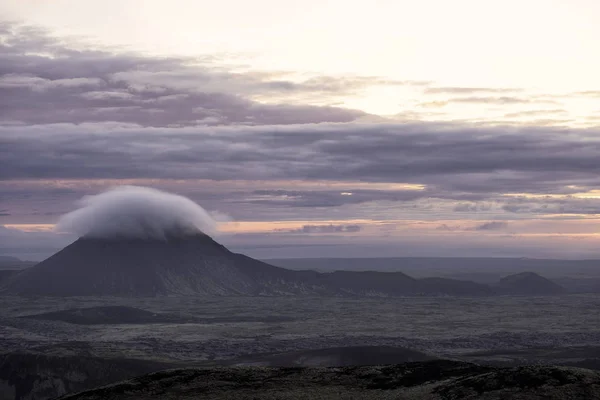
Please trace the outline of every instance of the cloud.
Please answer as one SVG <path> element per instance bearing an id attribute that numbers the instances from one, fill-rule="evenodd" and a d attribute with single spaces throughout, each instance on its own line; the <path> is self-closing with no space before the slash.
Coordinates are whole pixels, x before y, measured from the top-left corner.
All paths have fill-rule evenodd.
<path id="1" fill-rule="evenodd" d="M 331 122 L 350 122 L 369 115 L 361 111 L 329 106 L 342 96 L 361 91 L 373 85 L 403 85 L 412 83 L 386 80 L 375 77 L 345 77 L 319 76 L 294 80 L 290 73 L 228 70 L 211 57 L 200 59 L 169 57 L 153 57 L 122 51 L 90 49 L 74 43 L 70 44 L 51 37 L 42 30 L 29 29 L 0 22 L 6 29 L 0 29 L 0 121 L 29 124 L 101 122 L 112 121 L 149 126 L 179 126 L 244 124 L 248 125 Z"/>
<path id="2" fill-rule="evenodd" d="M 164 239 L 172 235 L 191 234 L 201 232 L 213 235 L 217 230 L 216 223 L 209 213 L 197 204 L 184 197 L 149 188 L 129 186 L 122 186 L 97 195 L 84 197 L 79 203 L 80 208 L 61 217 L 56 227 L 58 232 L 67 232 L 87 237 L 111 238 L 115 237 Z"/>
<path id="3" fill-rule="evenodd" d="M 577 215 L 600 215 L 600 198 L 581 198 L 570 196 L 561 197 L 541 196 L 542 197 L 531 198 L 523 197 L 510 199 L 501 207 L 504 211 L 517 214 L 540 214 Z"/>
<path id="4" fill-rule="evenodd" d="M 572 95 L 576 96 L 591 97 L 591 98 L 600 97 L 600 90 L 591 90 L 589 91 L 582 91 L 573 93 Z"/>
<path id="5" fill-rule="evenodd" d="M 508 113 L 503 116 L 506 118 L 513 118 L 534 117 L 548 115 L 554 115 L 558 114 L 565 115 L 569 113 L 563 109 L 541 109 L 539 110 L 530 110 Z"/>
<path id="6" fill-rule="evenodd" d="M 503 93 L 520 92 L 524 89 L 512 88 L 494 88 L 472 87 L 429 87 L 424 90 L 424 93 L 429 94 L 462 94 L 485 93 Z"/>
<path id="7" fill-rule="evenodd" d="M 461 227 L 461 226 L 450 225 L 446 224 L 441 224 L 436 227 L 435 230 L 440 231 L 446 231 L 451 232 L 463 229 Z"/>
<path id="8" fill-rule="evenodd" d="M 474 230 L 481 231 L 496 230 L 500 230 L 504 229 L 509 226 L 507 222 L 499 221 L 491 221 L 493 222 L 488 222 L 480 224 L 476 226 L 475 226 Z"/>
<path id="9" fill-rule="evenodd" d="M 304 257 L 313 257 L 526 257 L 568 259 L 600 258 L 597 239 L 592 235 L 585 237 L 571 237 L 553 234 L 532 236 L 513 234 L 503 234 L 502 230 L 486 232 L 466 229 L 460 232 L 444 232 L 440 230 L 427 234 L 417 234 L 409 231 L 403 236 L 381 237 L 338 235 L 317 236 L 313 235 L 283 235 L 266 234 L 240 235 L 224 238 L 223 243 L 230 248 L 258 258 L 275 258 Z"/>
<path id="10" fill-rule="evenodd" d="M 504 229 L 508 227 L 508 223 L 501 221 L 492 221 L 478 224 L 474 226 L 466 226 L 456 225 L 442 224 L 435 227 L 435 230 L 440 231 L 446 231 L 450 232 L 461 231 L 489 231 L 500 230 Z"/>
<path id="11" fill-rule="evenodd" d="M 342 191 L 338 190 L 315 190 L 311 191 L 293 190 L 263 190 L 256 190 L 246 195 L 242 194 L 238 201 L 250 204 L 259 204 L 273 206 L 298 207 L 304 207 L 308 208 L 317 207 L 333 207 L 351 204 L 359 204 L 376 201 L 413 201 L 433 194 L 419 189 L 393 190 L 375 190 L 351 189 Z"/>
<path id="12" fill-rule="evenodd" d="M 100 86 L 105 82 L 97 78 L 77 78 L 55 79 L 53 80 L 41 78 L 33 75 L 23 75 L 16 73 L 8 73 L 0 76 L 0 88 L 26 88 L 38 92 L 49 90 L 56 88 L 83 87 L 91 86 L 90 87 Z"/>
<path id="13" fill-rule="evenodd" d="M 456 103 L 493 104 L 507 105 L 512 104 L 527 104 L 531 103 L 552 104 L 557 104 L 557 102 L 552 100 L 531 98 L 525 97 L 503 96 L 499 96 L 495 97 L 491 96 L 487 97 L 483 96 L 472 96 L 468 97 L 459 97 L 450 99 L 447 101 Z"/>
<path id="14" fill-rule="evenodd" d="M 600 132 L 590 129 L 530 128 L 477 128 L 450 124 L 416 123 L 412 124 L 314 124 L 249 127 L 242 126 L 230 127 L 150 128 L 113 124 L 69 124 L 29 126 L 0 126 L 0 180 L 31 179 L 179 179 L 234 180 L 304 180 L 398 183 L 420 184 L 430 191 L 360 192 L 344 197 L 340 193 L 292 194 L 308 206 L 323 203 L 365 202 L 368 198 L 407 199 L 431 195 L 467 201 L 480 201 L 502 193 L 572 193 L 600 185 L 600 178 L 594 171 L 600 168 Z M 263 192 L 262 202 L 273 201 L 269 192 Z"/>
<path id="15" fill-rule="evenodd" d="M 470 203 L 460 203 L 453 208 L 453 211 L 458 212 L 473 212 L 488 211 L 492 208 L 490 204 Z"/>
<path id="16" fill-rule="evenodd" d="M 296 229 L 286 230 L 279 230 L 278 232 L 282 233 L 305 234 L 320 234 L 343 233 L 355 233 L 361 231 L 361 226 L 357 225 L 336 225 L 331 224 L 327 225 L 305 225 L 300 228 Z"/>

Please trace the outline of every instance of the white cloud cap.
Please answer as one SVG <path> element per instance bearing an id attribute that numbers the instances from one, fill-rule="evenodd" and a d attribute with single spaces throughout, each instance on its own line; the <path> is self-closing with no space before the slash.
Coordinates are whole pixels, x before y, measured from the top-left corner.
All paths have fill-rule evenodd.
<path id="1" fill-rule="evenodd" d="M 143 238 L 164 239 L 170 236 L 199 233 L 213 234 L 217 232 L 217 223 L 206 210 L 188 198 L 181 196 L 146 187 L 126 186 L 120 186 L 96 195 L 83 197 L 79 202 L 80 208 L 61 217 L 55 229 L 61 232 L 68 232 L 87 237 L 104 238 Z"/>

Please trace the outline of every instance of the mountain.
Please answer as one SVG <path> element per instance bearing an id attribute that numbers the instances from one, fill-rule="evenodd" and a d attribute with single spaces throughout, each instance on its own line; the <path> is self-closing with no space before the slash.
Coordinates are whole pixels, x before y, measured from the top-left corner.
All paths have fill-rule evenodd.
<path id="1" fill-rule="evenodd" d="M 497 286 L 501 293 L 505 294 L 520 295 L 553 295 L 565 293 L 567 291 L 563 287 L 533 272 L 523 272 L 516 274 L 510 275 L 503 278 L 498 282 Z"/>
<path id="2" fill-rule="evenodd" d="M 191 234 L 171 235 L 163 239 L 137 239 L 120 237 L 107 239 L 83 237 L 47 259 L 30 268 L 9 274 L 0 282 L 4 293 L 32 296 L 105 296 L 140 297 L 167 295 L 277 296 L 286 295 L 368 296 L 387 297 L 391 296 L 442 295 L 477 296 L 494 294 L 492 288 L 484 284 L 444 278 L 416 279 L 401 272 L 349 271 L 339 271 L 324 273 L 307 270 L 288 270 L 232 252 L 203 233 Z"/>
<path id="3" fill-rule="evenodd" d="M 0 283 L 21 270 L 35 265 L 35 263 L 30 261 L 23 261 L 15 257 L 7 256 L 0 256 Z"/>
<path id="4" fill-rule="evenodd" d="M 441 278 L 432 278 L 416 279 L 401 272 L 352 271 L 337 271 L 330 273 L 321 273 L 328 287 L 334 288 L 346 295 L 371 296 L 380 296 L 433 295 L 476 296 L 495 294 L 490 286 L 469 281 Z"/>
<path id="5" fill-rule="evenodd" d="M 436 360 L 395 365 L 363 367 L 312 368 L 262 368 L 252 367 L 185 369 L 172 370 L 153 373 L 119 383 L 66 396 L 60 399 L 69 400 L 91 400 L 110 399 L 114 400 L 187 399 L 304 399 L 308 398 L 331 399 L 380 399 L 385 398 L 423 400 L 461 399 L 496 400 L 541 399 L 553 400 L 574 399 L 600 399 L 600 373 L 584 369 L 546 366 L 507 368 L 491 367 L 446 360 Z"/>
<path id="6" fill-rule="evenodd" d="M 416 279 L 400 272 L 384 272 L 362 271 L 336 271 L 331 273 L 322 273 L 320 275 L 325 282 L 327 287 L 335 288 L 347 295 L 369 296 L 418 295 L 421 288 Z"/>
<path id="7" fill-rule="evenodd" d="M 5 281 L 7 281 L 12 277 L 19 273 L 19 270 L 13 269 L 0 269 L 0 284 L 4 282 Z"/>
<path id="8" fill-rule="evenodd" d="M 188 294 L 211 295 L 263 295 L 311 293 L 318 292 L 318 288 L 314 287 L 314 280 L 319 273 L 308 271 L 291 271 L 264 263 L 242 255 L 233 253 L 204 234 L 170 236 L 164 240 L 116 238 L 112 239 L 81 238 L 44 261 L 19 273 L 10 279 L 6 285 L 6 292 L 25 295 L 68 296 L 95 296 L 102 295 L 129 296 L 184 295 Z"/>

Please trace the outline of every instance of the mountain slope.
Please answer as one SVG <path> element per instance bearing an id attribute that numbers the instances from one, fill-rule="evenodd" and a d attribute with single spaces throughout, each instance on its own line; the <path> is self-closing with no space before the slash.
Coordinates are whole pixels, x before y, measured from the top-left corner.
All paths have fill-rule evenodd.
<path id="1" fill-rule="evenodd" d="M 126 296 L 150 296 L 176 294 L 225 295 L 252 295 L 286 293 L 302 293 L 309 290 L 305 285 L 318 273 L 298 273 L 269 265 L 242 255 L 232 253 L 205 234 L 171 237 L 164 240 L 140 239 L 101 239 L 81 238 L 46 260 L 14 276 L 7 284 L 7 292 L 25 295 L 75 296 L 105 295 Z"/>

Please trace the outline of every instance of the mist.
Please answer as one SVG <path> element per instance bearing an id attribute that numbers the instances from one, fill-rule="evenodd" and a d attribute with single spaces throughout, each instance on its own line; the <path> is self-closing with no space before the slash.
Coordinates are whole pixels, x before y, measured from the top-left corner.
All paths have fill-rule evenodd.
<path id="1" fill-rule="evenodd" d="M 84 197 L 78 202 L 79 208 L 62 216 L 55 227 L 55 231 L 75 234 L 81 237 L 106 238 L 141 238 L 164 239 L 171 235 L 191 234 L 198 233 L 215 234 L 218 230 L 216 221 L 208 212 L 195 202 L 185 197 L 151 188 L 134 186 L 120 186 L 99 194 Z"/>

